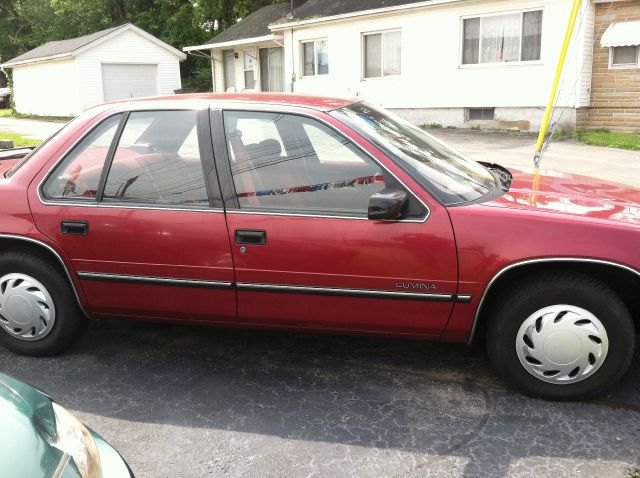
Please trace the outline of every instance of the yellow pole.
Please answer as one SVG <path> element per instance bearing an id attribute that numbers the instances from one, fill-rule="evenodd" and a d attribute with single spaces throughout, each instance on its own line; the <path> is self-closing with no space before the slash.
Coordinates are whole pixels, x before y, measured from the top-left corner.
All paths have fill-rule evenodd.
<path id="1" fill-rule="evenodd" d="M 566 30 L 565 36 L 557 66 L 551 93 L 545 112 L 538 137 L 534 161 L 536 168 L 539 166 L 540 157 L 553 107 L 555 100 L 565 61 L 580 8 L 582 0 L 573 0 L 572 8 Z"/>

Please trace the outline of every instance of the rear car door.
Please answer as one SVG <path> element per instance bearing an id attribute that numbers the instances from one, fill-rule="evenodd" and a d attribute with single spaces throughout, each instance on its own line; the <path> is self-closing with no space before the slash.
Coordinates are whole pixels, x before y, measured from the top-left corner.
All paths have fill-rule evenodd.
<path id="1" fill-rule="evenodd" d="M 49 174 L 43 171 L 30 188 L 30 202 L 36 226 L 64 249 L 81 281 L 89 309 L 93 315 L 146 317 L 174 319 L 236 321 L 236 297 L 233 289 L 234 275 L 229 242 L 214 166 L 208 110 L 127 111 L 103 118 L 70 149 L 51 161 L 56 164 Z"/>
<path id="2" fill-rule="evenodd" d="M 226 198 L 228 228 L 236 270 L 239 320 L 244 322 L 305 328 L 386 332 L 436 336 L 442 332 L 452 309 L 457 287 L 457 261 L 452 229 L 446 210 L 433 201 L 415 194 L 400 179 L 401 171 L 394 172 L 370 151 L 350 140 L 328 116 L 316 117 L 281 112 L 229 110 L 215 113 L 216 154 L 223 193 Z M 410 196 L 407 218 L 397 221 L 373 221 L 367 219 L 369 196 L 385 188 L 403 188 Z"/>

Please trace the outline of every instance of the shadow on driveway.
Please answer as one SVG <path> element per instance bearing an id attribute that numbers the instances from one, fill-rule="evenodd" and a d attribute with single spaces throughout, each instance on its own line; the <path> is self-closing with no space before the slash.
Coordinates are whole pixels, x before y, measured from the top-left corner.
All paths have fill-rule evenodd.
<path id="1" fill-rule="evenodd" d="M 0 351 L 0 369 L 44 389 L 117 447 L 139 477 L 259 476 L 515 476 L 519 475 L 560 476 L 629 476 L 631 468 L 640 464 L 640 355 L 636 356 L 631 374 L 608 396 L 591 403 L 554 403 L 528 399 L 503 387 L 480 347 L 378 338 L 311 335 L 111 321 L 93 321 L 87 334 L 69 354 L 53 359 L 31 359 Z"/>

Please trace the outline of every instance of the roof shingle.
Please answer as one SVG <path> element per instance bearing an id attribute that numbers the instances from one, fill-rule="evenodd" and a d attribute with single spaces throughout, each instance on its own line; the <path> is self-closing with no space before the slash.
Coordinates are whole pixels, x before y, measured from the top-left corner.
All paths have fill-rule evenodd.
<path id="1" fill-rule="evenodd" d="M 418 0 L 308 0 L 300 6 L 295 8 L 293 18 L 285 21 L 298 21 L 310 19 L 344 14 L 376 9 L 404 5 L 421 2 Z"/>
<path id="2" fill-rule="evenodd" d="M 102 37 L 124 27 L 129 24 L 122 25 L 97 32 L 79 37 L 65 40 L 53 41 L 44 44 L 6 62 L 5 65 L 26 61 L 30 61 L 73 52 L 78 49 L 88 44 L 93 42 Z"/>
<path id="3" fill-rule="evenodd" d="M 290 11 L 290 4 L 286 2 L 267 6 L 256 11 L 220 33 L 208 41 L 207 44 L 214 44 L 252 38 L 270 35 L 272 33 L 267 26 L 284 18 Z"/>

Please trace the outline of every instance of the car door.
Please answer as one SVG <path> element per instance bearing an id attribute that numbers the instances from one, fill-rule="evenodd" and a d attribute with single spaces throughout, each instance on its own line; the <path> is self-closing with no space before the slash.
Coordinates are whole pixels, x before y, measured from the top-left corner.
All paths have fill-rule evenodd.
<path id="1" fill-rule="evenodd" d="M 208 111 L 180 110 L 122 112 L 102 119 L 69 151 L 52 160 L 56 165 L 49 175 L 45 173 L 31 185 L 30 200 L 36 227 L 61 246 L 71 260 L 73 268 L 80 279 L 92 315 L 150 317 L 154 318 L 236 321 L 236 302 L 231 254 L 213 159 Z"/>
<path id="2" fill-rule="evenodd" d="M 221 183 L 226 200 L 228 228 L 236 271 L 239 321 L 267 325 L 431 335 L 441 334 L 451 312 L 457 288 L 457 261 L 452 228 L 446 210 L 429 198 L 415 194 L 399 179 L 403 172 L 392 170 L 393 165 L 377 158 L 336 129 L 340 126 L 325 114 L 323 120 L 300 114 L 260 111 L 227 110 L 215 113 L 216 154 Z M 403 189 L 410 197 L 407 217 L 397 221 L 375 221 L 367 219 L 369 196 L 386 188 Z"/>

